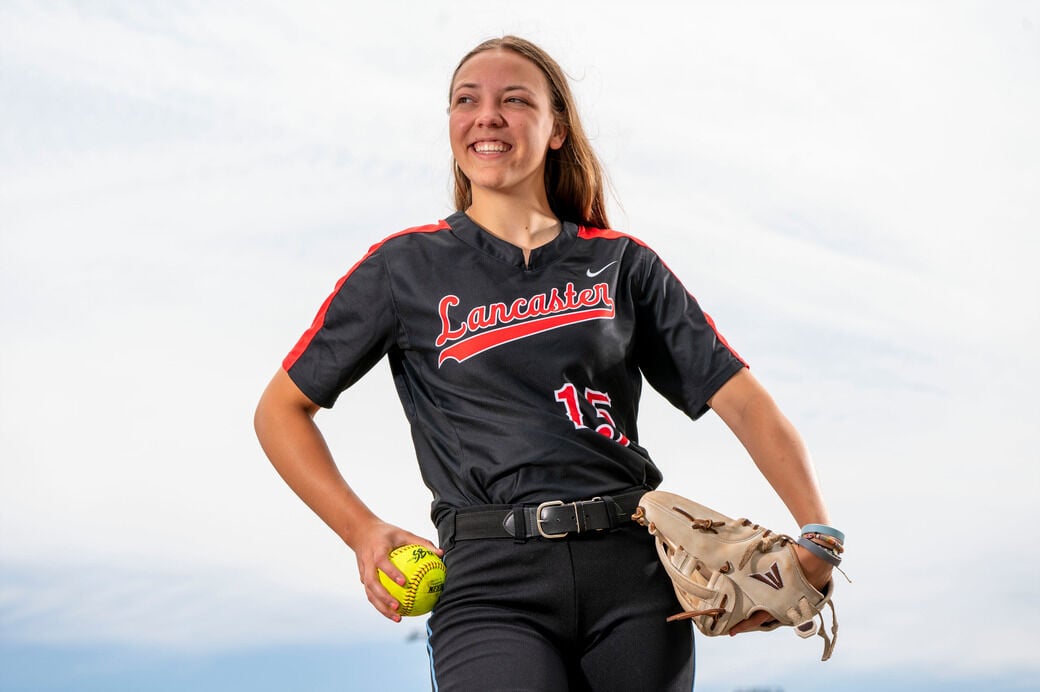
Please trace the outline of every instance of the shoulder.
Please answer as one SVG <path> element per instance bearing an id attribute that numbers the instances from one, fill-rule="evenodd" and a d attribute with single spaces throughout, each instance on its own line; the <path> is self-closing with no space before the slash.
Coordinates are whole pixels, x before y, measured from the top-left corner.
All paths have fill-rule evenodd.
<path id="1" fill-rule="evenodd" d="M 640 238 L 628 233 L 615 230 L 583 226 L 578 226 L 578 240 L 599 244 L 604 250 L 594 250 L 619 259 L 621 273 L 629 277 L 633 286 L 638 286 L 646 291 L 659 276 L 670 275 L 677 279 L 671 269 L 657 252 Z"/>
<path id="2" fill-rule="evenodd" d="M 407 228 L 385 237 L 371 245 L 368 250 L 355 265 L 354 269 L 360 266 L 368 264 L 373 260 L 385 261 L 386 257 L 391 255 L 396 257 L 407 256 L 410 250 L 428 243 L 430 239 L 445 235 L 444 231 L 450 231 L 450 227 L 447 222 L 443 220 L 435 223 Z"/>
<path id="3" fill-rule="evenodd" d="M 595 251 L 601 251 L 616 257 L 625 264 L 638 267 L 647 267 L 659 258 L 652 248 L 639 238 L 631 234 L 613 229 L 601 228 L 578 225 L 577 235 L 579 242 L 586 242 L 604 249 Z"/>
<path id="4" fill-rule="evenodd" d="M 369 250 L 369 255 L 387 246 L 400 246 L 425 240 L 434 237 L 439 233 L 452 229 L 446 220 L 442 220 L 435 223 L 411 227 L 392 234 L 375 243 Z"/>
<path id="5" fill-rule="evenodd" d="M 636 236 L 630 234 L 612 229 L 599 228 L 579 225 L 577 235 L 580 240 L 591 241 L 600 240 L 607 241 L 620 242 L 624 244 L 630 244 L 636 247 L 652 252 L 648 245 Z"/>
<path id="6" fill-rule="evenodd" d="M 337 293 L 345 282 L 358 274 L 363 274 L 372 278 L 374 272 L 381 272 L 387 265 L 387 256 L 392 255 L 396 257 L 401 256 L 399 251 L 403 251 L 407 257 L 409 247 L 414 247 L 415 239 L 432 236 L 450 228 L 444 220 L 436 223 L 411 227 L 387 236 L 370 246 L 367 252 L 356 261 L 339 281 L 336 288 Z"/>

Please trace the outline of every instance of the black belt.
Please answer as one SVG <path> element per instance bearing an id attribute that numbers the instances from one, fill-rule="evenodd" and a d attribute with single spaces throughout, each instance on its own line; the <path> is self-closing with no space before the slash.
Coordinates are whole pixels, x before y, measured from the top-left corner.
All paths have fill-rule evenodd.
<path id="1" fill-rule="evenodd" d="M 484 509 L 468 508 L 456 511 L 439 523 L 438 530 L 441 548 L 448 548 L 452 541 L 491 538 L 513 538 L 517 540 L 539 537 L 554 539 L 590 531 L 599 531 L 613 529 L 629 521 L 646 489 L 641 489 L 616 496 L 601 496 L 589 500 L 569 502 L 557 501 L 544 502 L 538 505 L 522 505 L 509 508 L 497 507 Z"/>

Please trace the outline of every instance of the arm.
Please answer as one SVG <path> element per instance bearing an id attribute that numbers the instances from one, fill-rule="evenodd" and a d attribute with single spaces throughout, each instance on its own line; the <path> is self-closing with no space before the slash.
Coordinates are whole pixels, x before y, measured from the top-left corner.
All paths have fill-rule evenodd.
<path id="1" fill-rule="evenodd" d="M 746 369 L 739 372 L 717 391 L 708 403 L 742 443 L 763 475 L 787 507 L 800 527 L 808 523 L 829 524 L 829 519 L 811 460 L 802 438 L 762 385 Z M 829 581 L 832 569 L 830 565 L 800 546 L 794 545 L 795 550 L 808 579 L 817 588 L 821 588 Z M 738 625 L 730 633 L 735 634 L 758 625 L 754 618 L 769 619 L 761 614 L 747 620 L 748 626 Z"/>
<path id="2" fill-rule="evenodd" d="M 369 601 L 383 615 L 395 621 L 401 620 L 395 610 L 400 606 L 379 583 L 376 567 L 401 584 L 405 582 L 404 576 L 389 561 L 388 554 L 394 547 L 412 543 L 423 544 L 438 554 L 443 553 L 427 540 L 381 521 L 357 496 L 342 477 L 320 431 L 313 419 L 319 407 L 303 394 L 284 370 L 279 370 L 271 381 L 261 398 L 255 414 L 254 425 L 260 443 L 275 469 L 292 489 L 355 553 L 361 578 Z"/>

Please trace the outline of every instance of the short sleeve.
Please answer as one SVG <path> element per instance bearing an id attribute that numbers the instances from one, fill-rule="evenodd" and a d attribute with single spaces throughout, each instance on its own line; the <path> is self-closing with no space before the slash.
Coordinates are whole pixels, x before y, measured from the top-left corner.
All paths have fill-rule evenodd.
<path id="1" fill-rule="evenodd" d="M 331 407 L 341 393 L 368 372 L 395 344 L 396 318 L 390 284 L 382 252 L 372 251 L 343 277 L 321 307 L 312 324 L 283 362 L 283 367 L 297 386 L 315 403 L 324 407 Z"/>
<path id="2" fill-rule="evenodd" d="M 651 251 L 646 251 L 645 268 L 636 279 L 638 285 L 634 287 L 637 315 L 636 338 L 637 362 L 648 383 L 674 405 L 695 420 L 708 410 L 708 401 L 718 389 L 746 364 L 718 332 L 710 316 L 706 314 L 673 273 Z"/>

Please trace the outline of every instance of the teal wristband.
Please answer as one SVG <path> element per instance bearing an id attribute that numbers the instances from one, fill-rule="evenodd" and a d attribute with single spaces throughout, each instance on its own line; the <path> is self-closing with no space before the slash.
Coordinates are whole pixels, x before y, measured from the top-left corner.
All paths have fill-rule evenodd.
<path id="1" fill-rule="evenodd" d="M 840 556 L 808 539 L 801 537 L 797 539 L 796 543 L 831 565 L 838 568 L 842 560 Z"/>
<path id="2" fill-rule="evenodd" d="M 812 532 L 830 536 L 836 538 L 839 542 L 844 543 L 845 539 L 844 533 L 830 526 L 817 524 L 807 524 L 801 528 L 801 533 L 803 534 Z"/>

